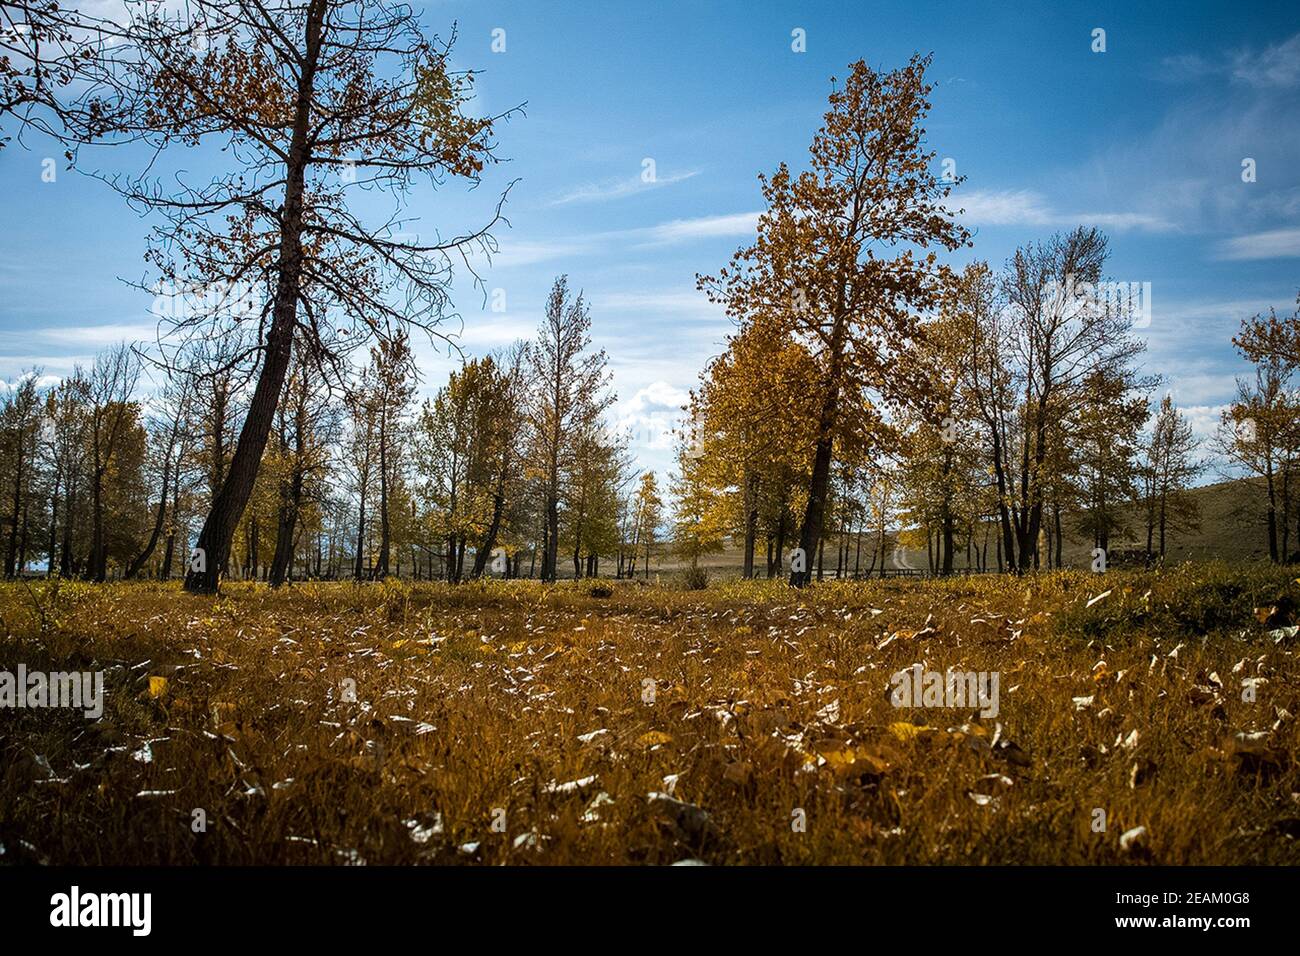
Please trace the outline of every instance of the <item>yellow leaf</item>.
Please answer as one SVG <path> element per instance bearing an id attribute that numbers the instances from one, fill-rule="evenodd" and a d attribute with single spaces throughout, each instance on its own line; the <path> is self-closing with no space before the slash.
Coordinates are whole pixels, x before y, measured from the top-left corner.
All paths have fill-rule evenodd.
<path id="1" fill-rule="evenodd" d="M 843 742 L 835 740 L 822 740 L 816 742 L 813 746 L 815 753 L 823 758 L 830 767 L 835 770 L 844 769 L 852 765 L 855 759 L 855 754 L 852 748 Z"/>
<path id="2" fill-rule="evenodd" d="M 636 743 L 640 746 L 645 747 L 670 743 L 673 739 L 671 735 L 661 731 L 648 731 L 637 739 Z"/>
<path id="3" fill-rule="evenodd" d="M 149 693 L 152 698 L 158 698 L 163 696 L 167 692 L 168 680 L 166 677 L 158 676 L 149 676 Z"/>
<path id="4" fill-rule="evenodd" d="M 935 728 L 928 726 L 920 726 L 905 722 L 894 722 L 889 727 L 889 731 L 898 739 L 904 741 L 910 740 L 928 731 L 933 731 Z"/>

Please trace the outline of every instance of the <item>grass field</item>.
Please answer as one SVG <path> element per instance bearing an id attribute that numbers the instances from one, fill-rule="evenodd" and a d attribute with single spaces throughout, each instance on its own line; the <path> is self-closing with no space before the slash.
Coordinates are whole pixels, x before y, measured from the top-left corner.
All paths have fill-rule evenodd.
<path id="1" fill-rule="evenodd" d="M 0 588 L 0 670 L 105 671 L 106 705 L 99 721 L 70 710 L 0 710 L 0 863 L 651 864 L 1144 863 L 1300 863 L 1300 675 L 1290 617 L 1300 589 L 1285 569 L 1210 564 L 1149 572 L 824 584 L 799 593 L 779 584 L 736 581 L 698 592 L 635 584 L 354 585 L 230 586 L 219 600 L 185 595 L 173 585 L 10 584 Z M 890 675 L 916 664 L 935 669 L 999 673 L 997 717 L 969 708 L 893 707 Z"/>

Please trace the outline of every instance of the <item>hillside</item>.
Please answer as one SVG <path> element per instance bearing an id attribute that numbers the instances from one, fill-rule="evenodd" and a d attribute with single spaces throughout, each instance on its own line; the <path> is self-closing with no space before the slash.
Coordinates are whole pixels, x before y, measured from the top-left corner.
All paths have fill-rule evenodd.
<path id="1" fill-rule="evenodd" d="M 1201 513 L 1198 527 L 1167 533 L 1166 561 L 1171 564 L 1186 561 L 1221 560 L 1231 563 L 1268 560 L 1268 546 L 1263 514 L 1263 492 L 1257 483 L 1242 478 L 1204 485 L 1192 491 Z M 709 555 L 699 563 L 713 576 L 740 577 L 744 553 L 738 545 L 728 541 L 721 553 Z M 1087 568 L 1091 561 L 1092 541 L 1069 532 L 1078 521 L 1065 518 L 1066 542 L 1063 552 L 1064 563 L 1070 567 Z M 888 535 L 888 569 L 926 569 L 927 559 L 924 548 L 896 548 L 895 535 Z M 1145 546 L 1145 528 L 1142 516 L 1133 510 L 1125 534 L 1111 540 L 1111 551 L 1139 549 Z M 673 554 L 666 544 L 656 547 L 650 576 L 678 571 L 686 564 Z M 861 563 L 864 572 L 871 564 L 872 537 L 864 534 Z M 827 544 L 825 575 L 833 578 L 835 561 L 833 544 Z M 760 539 L 756 561 L 762 568 L 766 544 Z M 989 563 L 994 564 L 994 538 L 989 536 Z M 958 553 L 957 568 L 966 569 L 965 551 Z M 1293 534 L 1290 547 L 1293 552 L 1300 545 Z"/>

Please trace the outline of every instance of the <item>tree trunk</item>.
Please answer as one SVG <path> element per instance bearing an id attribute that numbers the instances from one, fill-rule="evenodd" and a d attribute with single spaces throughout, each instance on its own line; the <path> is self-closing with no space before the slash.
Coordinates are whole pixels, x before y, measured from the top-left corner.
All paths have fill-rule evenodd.
<path id="1" fill-rule="evenodd" d="M 754 554 L 756 541 L 758 512 L 757 505 L 757 477 L 752 474 L 747 474 L 745 478 L 745 516 L 744 553 L 743 578 L 752 579 L 754 575 Z"/>
<path id="2" fill-rule="evenodd" d="M 783 559 L 787 527 L 787 518 L 784 503 L 782 503 L 782 511 L 778 523 L 778 529 L 776 547 L 775 564 L 773 570 L 769 575 L 770 578 L 775 578 L 780 568 L 780 564 Z"/>
<path id="3" fill-rule="evenodd" d="M 1061 516 L 1061 509 L 1059 501 L 1054 504 L 1054 513 L 1053 517 L 1055 530 L 1054 540 L 1055 552 L 1055 565 L 1059 570 L 1063 565 L 1063 534 Z"/>
<path id="4" fill-rule="evenodd" d="M 91 552 L 86 573 L 97 582 L 104 582 L 106 578 L 106 557 L 103 534 L 102 488 L 104 468 L 97 465 L 93 477 L 92 530 Z"/>
<path id="5" fill-rule="evenodd" d="M 1267 516 L 1267 529 L 1270 558 L 1274 563 L 1278 563 L 1278 551 L 1276 521 L 1276 500 L 1274 480 L 1271 465 L 1269 465 L 1266 476 L 1266 484 L 1268 501 Z"/>
<path id="6" fill-rule="evenodd" d="M 60 472 L 56 469 L 51 496 L 51 514 L 49 530 L 47 577 L 52 577 L 55 572 L 55 567 L 57 543 L 58 508 Z"/>
<path id="7" fill-rule="evenodd" d="M 73 575 L 73 542 L 76 475 L 70 472 L 65 493 L 65 513 L 60 560 L 60 576 L 67 577 Z"/>
<path id="8" fill-rule="evenodd" d="M 156 512 L 154 525 L 148 542 L 140 554 L 131 562 L 125 573 L 125 579 L 132 579 L 140 572 L 154 551 L 160 538 L 165 521 L 167 498 L 169 487 L 169 463 L 171 452 L 170 448 L 168 454 L 163 463 L 163 479 L 159 503 Z"/>
<path id="9" fill-rule="evenodd" d="M 940 571 L 945 577 L 953 574 L 955 530 L 955 519 L 949 502 L 945 500 L 942 508 L 940 534 L 941 538 L 942 561 Z"/>
<path id="10" fill-rule="evenodd" d="M 391 544 L 391 537 L 387 480 L 388 476 L 387 421 L 387 409 L 381 409 L 379 415 L 379 459 L 380 481 L 380 541 L 378 562 L 375 572 L 375 577 L 380 580 L 389 574 L 389 552 Z"/>
<path id="11" fill-rule="evenodd" d="M 542 574 L 543 580 L 552 583 L 556 581 L 558 573 L 558 496 L 557 492 L 552 492 L 547 498 L 546 525 L 546 552 L 544 556 Z"/>
<path id="12" fill-rule="evenodd" d="M 17 434 L 15 453 L 15 473 L 12 500 L 11 523 L 11 532 L 6 559 L 5 574 L 7 578 L 15 577 L 17 566 L 18 539 L 22 498 L 21 492 L 23 477 L 24 451 L 24 428 L 20 425 Z"/>
<path id="13" fill-rule="evenodd" d="M 302 241 L 305 174 L 311 159 L 309 141 L 312 99 L 327 0 L 311 0 L 306 22 L 306 50 L 299 76 L 292 135 L 286 167 L 286 182 L 278 257 L 278 274 L 271 327 L 267 337 L 259 377 L 230 465 L 196 543 L 198 562 L 192 562 L 185 580 L 185 590 L 196 593 L 217 593 L 221 570 L 228 558 L 235 529 L 247 505 L 273 423 L 274 414 L 290 363 L 302 274 Z"/>
<path id="14" fill-rule="evenodd" d="M 300 506 L 301 483 L 296 476 L 293 486 L 289 489 L 279 511 L 275 547 L 268 580 L 272 587 L 279 587 L 285 582 L 290 566 L 294 549 L 294 540 L 296 521 Z"/>
<path id="15" fill-rule="evenodd" d="M 995 427 L 993 433 L 993 457 L 998 497 L 998 516 L 1000 531 L 998 542 L 998 565 L 1000 574 L 1007 565 L 1015 571 L 1013 525 L 1006 498 L 1008 492 L 1006 471 L 1004 459 L 1005 452 L 1000 433 Z"/>

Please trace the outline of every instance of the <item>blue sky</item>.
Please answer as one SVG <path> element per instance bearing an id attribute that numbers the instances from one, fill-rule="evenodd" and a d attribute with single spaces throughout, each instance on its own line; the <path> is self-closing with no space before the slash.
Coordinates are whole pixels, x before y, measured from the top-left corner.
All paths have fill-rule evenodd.
<path id="1" fill-rule="evenodd" d="M 1242 318 L 1271 306 L 1290 313 L 1300 286 L 1300 11 L 1283 4 L 1182 3 L 1157 11 L 1128 4 L 656 2 L 446 2 L 426 4 L 423 18 L 433 30 L 459 26 L 456 64 L 482 71 L 476 109 L 492 113 L 526 101 L 526 113 L 500 128 L 500 155 L 509 159 L 473 191 L 417 189 L 409 209 L 421 228 L 450 232 L 479 222 L 507 181 L 517 178 L 496 258 L 481 268 L 487 290 L 504 290 L 507 311 L 498 314 L 467 281 L 456 286 L 464 349 L 475 354 L 533 333 L 553 277 L 563 271 L 591 302 L 594 341 L 609 352 L 619 399 L 615 413 L 643 467 L 666 470 L 672 459 L 667 431 L 705 362 L 720 351 L 731 325 L 693 289 L 696 272 L 714 272 L 751 234 L 761 199 L 755 175 L 784 160 L 801 166 L 834 76 L 858 57 L 885 68 L 901 65 L 915 51 L 934 53 L 930 146 L 968 179 L 954 195 L 977 234 L 972 255 L 1000 266 L 1016 246 L 1083 222 L 1102 226 L 1111 237 L 1111 279 L 1153 283 L 1147 362 L 1205 433 L 1244 367 L 1228 343 Z M 62 168 L 53 184 L 41 181 L 41 160 L 58 151 L 33 138 L 0 151 L 0 185 L 6 197 L 0 241 L 0 380 L 34 366 L 56 376 L 118 338 L 152 338 L 151 298 L 119 280 L 142 278 L 146 225 L 103 185 Z M 428 346 L 420 349 L 426 390 L 438 386 L 454 360 Z M 87 168 L 131 168 L 131 153 L 86 157 Z M 1244 158 L 1255 159 L 1257 181 L 1242 182 Z M 1092 52 L 1094 28 L 1105 29 L 1106 52 Z M 806 35 L 806 53 L 791 50 L 796 28 Z M 505 52 L 491 51 L 496 29 L 504 30 Z M 654 160 L 656 182 L 641 179 L 645 161 Z"/>

